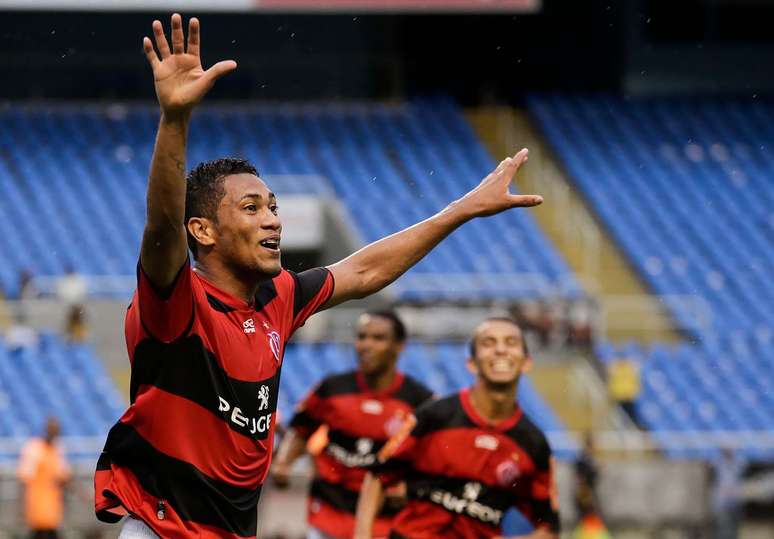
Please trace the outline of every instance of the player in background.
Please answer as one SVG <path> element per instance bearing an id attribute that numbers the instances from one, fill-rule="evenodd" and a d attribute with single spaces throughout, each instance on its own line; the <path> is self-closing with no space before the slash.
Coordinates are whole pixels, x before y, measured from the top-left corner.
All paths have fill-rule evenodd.
<path id="1" fill-rule="evenodd" d="M 294 461 L 305 453 L 309 437 L 324 425 L 327 430 L 327 442 L 314 457 L 316 473 L 311 486 L 308 508 L 309 538 L 351 538 L 354 532 L 355 512 L 358 497 L 367 468 L 376 462 L 376 454 L 418 406 L 432 397 L 432 391 L 398 370 L 396 365 L 406 341 L 406 328 L 393 311 L 371 311 L 360 316 L 354 344 L 358 365 L 356 370 L 328 376 L 307 396 L 290 422 L 290 429 L 283 439 L 274 461 L 272 472 L 277 486 L 287 485 L 289 471 Z M 387 537 L 392 517 L 396 511 L 388 504 L 375 519 L 373 537 Z"/>
<path id="2" fill-rule="evenodd" d="M 531 521 L 536 530 L 527 537 L 534 539 L 557 539 L 559 530 L 559 519 L 555 499 L 551 450 L 543 434 L 523 413 L 515 400 L 519 377 L 530 368 L 531 363 L 520 328 L 509 318 L 490 318 L 479 325 L 471 341 L 468 368 L 476 376 L 472 386 L 445 398 L 421 406 L 414 417 L 380 451 L 374 473 L 366 476 L 357 509 L 356 539 L 371 538 L 371 525 L 381 503 L 383 485 L 405 478 L 409 503 L 394 519 L 390 537 L 395 539 L 466 538 L 492 538 L 500 535 L 502 518 L 509 508 L 515 507 Z"/>
<path id="3" fill-rule="evenodd" d="M 142 43 L 152 71 L 161 114 L 150 168 L 145 226 L 140 251 L 137 289 L 126 315 L 125 331 L 131 367 L 130 406 L 109 434 L 95 474 L 95 509 L 99 519 L 114 523 L 129 513 L 121 539 L 158 536 L 166 538 L 227 538 L 257 536 L 257 505 L 271 458 L 280 372 L 286 342 L 311 314 L 348 300 L 371 295 L 394 281 L 459 226 L 472 219 L 543 202 L 539 196 L 510 194 L 509 185 L 514 174 L 527 157 L 526 149 L 505 160 L 473 190 L 428 219 L 367 246 L 334 265 L 295 273 L 281 268 L 281 225 L 276 198 L 249 162 L 226 158 L 199 164 L 186 176 L 186 148 L 192 111 L 218 79 L 237 68 L 234 60 L 221 61 L 204 71 L 200 58 L 200 23 L 195 17 L 189 21 L 187 42 L 180 14 L 171 17 L 171 47 L 160 21 L 153 21 L 154 45 L 147 36 Z"/>

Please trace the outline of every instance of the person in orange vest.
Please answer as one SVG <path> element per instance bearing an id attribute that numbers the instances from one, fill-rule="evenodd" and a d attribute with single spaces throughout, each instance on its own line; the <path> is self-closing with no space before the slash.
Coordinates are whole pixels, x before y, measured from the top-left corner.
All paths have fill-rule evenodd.
<path id="1" fill-rule="evenodd" d="M 17 473 L 20 482 L 24 489 L 24 510 L 26 524 L 31 531 L 31 537 L 35 539 L 56 539 L 63 519 L 63 491 L 65 484 L 71 479 L 71 471 L 57 442 L 60 429 L 57 419 L 49 418 L 46 425 L 44 438 L 32 438 L 22 447 Z"/>

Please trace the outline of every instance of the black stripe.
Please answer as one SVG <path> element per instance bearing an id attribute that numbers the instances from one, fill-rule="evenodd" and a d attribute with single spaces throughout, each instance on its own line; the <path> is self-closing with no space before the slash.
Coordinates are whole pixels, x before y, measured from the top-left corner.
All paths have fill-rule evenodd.
<path id="1" fill-rule="evenodd" d="M 209 293 L 206 294 L 207 299 L 211 307 L 215 310 L 219 312 L 226 313 L 231 312 L 236 310 L 236 309 L 228 305 Z"/>
<path id="2" fill-rule="evenodd" d="M 359 496 L 359 492 L 349 490 L 338 484 L 331 483 L 319 478 L 315 478 L 312 483 L 310 489 L 310 496 L 319 500 L 339 511 L 348 513 L 355 515 Z M 400 509 L 385 503 L 385 505 L 379 515 L 384 516 L 390 516 L 396 514 Z"/>
<path id="3" fill-rule="evenodd" d="M 306 429 L 310 431 L 316 430 L 322 423 L 311 416 L 311 415 L 306 409 L 295 413 L 288 425 L 292 428 L 299 428 Z"/>
<path id="4" fill-rule="evenodd" d="M 396 532 L 391 530 L 389 534 L 389 539 L 411 539 L 407 537 L 400 534 Z"/>
<path id="5" fill-rule="evenodd" d="M 431 492 L 439 490 L 447 492 L 459 499 L 464 500 L 466 492 L 466 484 L 478 484 L 478 491 L 474 501 L 486 506 L 504 513 L 514 505 L 514 495 L 511 491 L 497 487 L 491 486 L 469 478 L 459 478 L 433 474 L 421 473 L 415 471 L 407 477 L 407 491 L 410 499 L 414 499 L 433 502 L 431 498 Z M 501 519 L 497 523 L 486 522 L 487 524 L 499 526 Z M 465 515 L 474 519 L 469 513 Z"/>
<path id="6" fill-rule="evenodd" d="M 364 437 L 354 436 L 346 433 L 338 429 L 330 428 L 328 432 L 328 436 L 329 442 L 335 443 L 350 452 L 357 453 L 358 449 L 357 445 L 360 440 L 367 439 Z M 386 442 L 386 438 L 382 440 L 377 440 L 370 438 L 366 438 L 371 441 L 371 450 L 368 452 L 374 454 L 379 452 Z"/>
<path id="7" fill-rule="evenodd" d="M 558 513 L 553 508 L 550 500 L 532 500 L 531 503 L 532 512 L 531 519 L 537 525 L 544 524 L 548 525 L 551 531 L 556 532 L 560 532 L 560 522 Z"/>
<path id="8" fill-rule="evenodd" d="M 187 255 L 184 262 L 177 272 L 172 282 L 168 286 L 163 289 L 157 287 L 148 276 L 141 264 L 141 260 L 138 260 L 136 272 L 137 272 L 137 277 L 138 287 L 142 274 L 158 298 L 164 301 L 170 298 L 183 272 L 183 270 L 190 267 L 190 260 Z"/>
<path id="9" fill-rule="evenodd" d="M 348 371 L 343 373 L 331 375 L 325 378 L 320 384 L 316 391 L 317 396 L 324 399 L 340 395 L 362 393 L 357 381 L 356 371 Z"/>
<path id="10" fill-rule="evenodd" d="M 207 349 L 199 336 L 194 334 L 167 344 L 151 339 L 142 340 L 135 348 L 131 374 L 130 397 L 133 403 L 141 385 L 150 385 L 198 404 L 224 420 L 231 429 L 255 440 L 265 440 L 269 433 L 266 416 L 275 412 L 279 387 L 280 367 L 272 377 L 256 382 L 249 382 L 230 378 L 219 365 L 214 355 Z M 262 407 L 263 403 L 259 397 L 263 385 L 267 388 L 269 395 L 268 406 Z M 247 424 L 239 424 L 231 418 L 247 419 Z M 221 397 L 229 407 L 224 406 Z M 258 426 L 266 427 L 259 431 Z M 236 407 L 240 412 L 235 415 Z"/>
<path id="11" fill-rule="evenodd" d="M 393 397 L 409 405 L 412 409 L 417 407 L 431 399 L 433 395 L 432 391 L 408 375 L 404 375 L 404 380 L 400 387 L 395 393 Z"/>
<path id="12" fill-rule="evenodd" d="M 415 414 L 417 420 L 417 424 L 412 433 L 413 436 L 418 437 L 424 436 L 436 431 L 457 428 L 471 428 L 480 429 L 480 427 L 473 423 L 463 409 L 458 393 L 438 400 L 427 402 L 416 409 Z"/>
<path id="13" fill-rule="evenodd" d="M 100 455 L 98 459 L 96 467 L 96 471 L 106 471 L 110 470 L 110 459 L 108 454 L 103 451 Z"/>
<path id="14" fill-rule="evenodd" d="M 289 271 L 295 282 L 293 319 L 295 319 L 302 310 L 313 300 L 323 287 L 330 273 L 328 269 L 320 267 L 307 270 L 300 273 Z"/>
<path id="15" fill-rule="evenodd" d="M 158 451 L 130 425 L 119 422 L 110 430 L 104 452 L 114 464 L 129 469 L 138 479 L 142 487 L 147 493 L 168 503 L 181 518 L 195 523 L 218 527 L 236 535 L 247 537 L 255 536 L 257 532 L 257 505 L 261 491 L 260 487 L 254 490 L 237 487 L 208 477 L 191 464 L 174 458 Z"/>
<path id="16" fill-rule="evenodd" d="M 254 297 L 255 304 L 254 308 L 256 312 L 260 311 L 274 299 L 277 297 L 277 292 L 275 284 L 273 280 L 268 280 L 261 283 Z"/>

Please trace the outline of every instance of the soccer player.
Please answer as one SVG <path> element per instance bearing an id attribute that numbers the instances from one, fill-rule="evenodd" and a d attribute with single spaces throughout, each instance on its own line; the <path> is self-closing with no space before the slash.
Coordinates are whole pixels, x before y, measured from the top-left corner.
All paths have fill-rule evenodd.
<path id="1" fill-rule="evenodd" d="M 414 417 L 380 450 L 376 474 L 366 476 L 358 506 L 355 538 L 371 538 L 371 525 L 380 503 L 383 484 L 389 484 L 397 478 L 405 478 L 407 484 L 408 504 L 393 520 L 391 539 L 468 538 L 490 538 L 500 535 L 502 518 L 509 507 L 515 507 L 533 523 L 535 530 L 529 537 L 536 539 L 558 538 L 559 522 L 554 496 L 551 450 L 543 434 L 523 413 L 516 401 L 517 384 L 521 374 L 527 371 L 531 363 L 520 328 L 509 318 L 491 318 L 479 325 L 474 334 L 467 365 L 476 378 L 472 386 L 448 397 L 421 406 Z"/>
<path id="2" fill-rule="evenodd" d="M 420 383 L 398 371 L 395 366 L 406 341 L 406 331 L 403 323 L 393 311 L 371 311 L 359 317 L 354 345 L 358 362 L 357 370 L 329 376 L 322 381 L 303 402 L 290 423 L 291 427 L 280 445 L 272 470 L 275 481 L 280 487 L 286 485 L 291 464 L 305 452 L 308 438 L 321 427 L 327 428 L 327 444 L 315 456 L 316 475 L 311 486 L 308 509 L 309 537 L 350 539 L 353 535 L 355 510 L 359 493 L 367 467 L 376 463 L 376 454 L 418 406 L 432 397 L 432 392 Z M 386 537 L 395 511 L 386 506 L 374 523 L 374 537 Z"/>
<path id="3" fill-rule="evenodd" d="M 122 537 L 207 538 L 256 537 L 257 504 L 271 458 L 278 387 L 285 343 L 310 315 L 350 299 L 371 295 L 397 279 L 451 232 L 468 220 L 520 206 L 533 206 L 543 201 L 539 196 L 509 194 L 510 180 L 527 156 L 526 149 L 505 160 L 473 190 L 423 222 L 367 246 L 333 266 L 296 273 L 281 268 L 281 226 L 276 198 L 249 162 L 228 158 L 199 164 L 185 177 L 186 146 L 191 112 L 218 79 L 237 68 L 234 60 L 221 61 L 204 71 L 200 59 L 200 23 L 195 17 L 189 21 L 187 43 L 180 14 L 171 17 L 171 47 L 160 21 L 152 22 L 156 48 L 147 36 L 142 43 L 152 71 L 161 114 L 149 175 L 146 218 L 137 271 L 138 286 L 126 315 L 125 331 L 131 367 L 130 406 L 109 433 L 95 476 L 95 508 L 99 519 L 114 522 L 129 513 Z"/>

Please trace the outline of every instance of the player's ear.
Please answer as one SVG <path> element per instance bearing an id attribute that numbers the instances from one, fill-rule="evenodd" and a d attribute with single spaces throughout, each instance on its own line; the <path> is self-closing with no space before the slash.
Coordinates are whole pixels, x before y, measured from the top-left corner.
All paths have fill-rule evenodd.
<path id="1" fill-rule="evenodd" d="M 474 375 L 478 375 L 479 369 L 478 370 L 478 365 L 474 357 L 470 356 L 469 356 L 466 361 L 466 365 L 470 373 Z"/>
<path id="2" fill-rule="evenodd" d="M 532 356 L 527 356 L 524 361 L 521 368 L 521 374 L 525 374 L 529 373 L 532 369 L 533 365 L 533 361 L 531 357 Z"/>
<path id="3" fill-rule="evenodd" d="M 201 217 L 192 217 L 188 220 L 187 227 L 188 231 L 199 244 L 205 246 L 210 246 L 215 244 L 215 230 L 213 224 L 209 219 Z"/>

